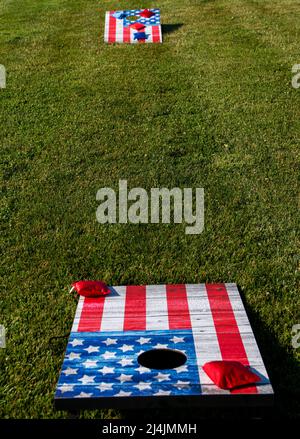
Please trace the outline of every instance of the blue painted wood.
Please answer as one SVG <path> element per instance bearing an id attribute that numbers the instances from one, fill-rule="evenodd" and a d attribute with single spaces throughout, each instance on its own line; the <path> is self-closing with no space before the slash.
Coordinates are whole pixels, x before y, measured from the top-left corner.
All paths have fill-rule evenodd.
<path id="1" fill-rule="evenodd" d="M 71 333 L 56 393 L 56 398 L 90 398 L 154 396 L 200 395 L 201 391 L 192 330 L 176 330 L 174 331 L 133 331 L 126 333 L 121 331 L 98 333 L 91 332 Z M 153 349 L 173 349 L 184 353 L 187 358 L 185 365 L 173 369 L 163 370 L 145 368 L 138 363 L 138 357 L 141 353 Z"/>

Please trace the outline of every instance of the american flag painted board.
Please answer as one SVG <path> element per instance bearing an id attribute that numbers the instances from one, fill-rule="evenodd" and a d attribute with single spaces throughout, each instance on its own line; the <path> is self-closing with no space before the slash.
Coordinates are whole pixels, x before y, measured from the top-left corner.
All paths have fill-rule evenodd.
<path id="1" fill-rule="evenodd" d="M 273 402 L 273 390 L 237 288 L 235 284 L 182 284 L 175 285 L 119 286 L 110 288 L 110 295 L 98 298 L 88 298 L 80 297 L 55 395 L 55 404 L 58 409 L 113 407 L 152 407 L 183 404 L 189 399 L 189 403 L 200 405 L 232 404 L 243 405 L 267 405 Z M 260 375 L 262 381 L 258 384 L 233 391 L 223 390 L 217 387 L 204 372 L 202 367 L 207 361 L 222 360 L 240 361 Z M 161 370 L 143 366 L 137 359 L 144 352 L 158 349 L 178 351 L 186 356 L 186 362 L 178 367 Z"/>
<path id="2" fill-rule="evenodd" d="M 105 24 L 104 41 L 108 43 L 162 43 L 162 36 L 160 18 L 160 9 L 148 9 L 153 13 L 152 17 L 148 18 L 141 16 L 143 9 L 132 9 L 134 10 L 114 11 L 107 11 L 105 17 Z M 138 30 L 133 27 L 136 22 L 144 26 L 144 28 Z M 136 18 L 131 20 L 131 16 Z"/>

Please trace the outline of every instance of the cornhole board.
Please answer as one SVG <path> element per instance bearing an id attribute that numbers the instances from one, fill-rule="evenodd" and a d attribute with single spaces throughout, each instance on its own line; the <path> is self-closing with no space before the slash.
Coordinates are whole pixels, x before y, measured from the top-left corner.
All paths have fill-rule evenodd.
<path id="1" fill-rule="evenodd" d="M 132 9 L 134 10 L 114 11 L 107 11 L 105 17 L 105 26 L 104 41 L 108 43 L 162 43 L 162 36 L 160 18 L 160 9 L 148 9 L 155 14 L 149 18 L 141 17 L 140 15 L 144 9 Z M 137 30 L 132 27 L 136 23 L 140 23 L 146 27 L 140 31 Z M 119 13 L 123 13 L 124 17 L 120 18 L 114 16 Z M 140 32 L 144 33 L 145 38 L 141 38 Z M 136 17 L 136 20 L 131 20 L 130 17 Z"/>
<path id="2" fill-rule="evenodd" d="M 86 298 L 80 297 L 71 333 L 69 339 L 54 399 L 56 409 L 80 409 L 105 407 L 126 408 L 139 408 L 189 405 L 204 406 L 232 405 L 239 406 L 256 406 L 273 405 L 273 391 L 261 356 L 236 285 L 232 284 L 182 284 L 174 285 L 121 286 L 110 287 L 110 294 L 100 298 Z M 259 385 L 246 387 L 233 391 L 222 390 L 213 384 L 202 368 L 207 361 L 222 360 L 237 360 L 251 367 L 261 378 Z M 140 364 L 140 356 L 144 351 L 167 349 L 179 351 L 185 355 L 187 361 L 178 367 L 161 370 L 147 367 Z"/>

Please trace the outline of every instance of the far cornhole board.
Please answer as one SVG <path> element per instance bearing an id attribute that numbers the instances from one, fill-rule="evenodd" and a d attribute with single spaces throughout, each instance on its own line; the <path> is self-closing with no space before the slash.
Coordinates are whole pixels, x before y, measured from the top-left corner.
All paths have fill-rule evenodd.
<path id="1" fill-rule="evenodd" d="M 154 14 L 152 17 L 148 18 L 140 16 L 143 10 L 144 9 L 132 9 L 134 10 L 112 11 L 107 11 L 105 17 L 105 24 L 104 41 L 108 43 L 162 43 L 162 36 L 160 18 L 160 9 L 148 9 Z M 131 27 L 135 23 L 140 23 L 146 27 L 140 31 Z M 138 35 L 141 32 L 145 34 L 145 38 L 137 39 Z M 123 14 L 122 18 L 116 18 L 115 15 L 122 12 Z M 131 17 L 136 17 L 136 21 L 131 21 Z"/>
<path id="2" fill-rule="evenodd" d="M 177 285 L 118 286 L 110 287 L 111 292 L 108 296 L 99 298 L 86 298 L 80 297 L 55 395 L 55 405 L 57 409 L 79 409 L 109 407 L 124 408 L 162 407 L 190 405 L 203 406 L 267 406 L 273 403 L 273 390 L 237 288 L 235 284 L 185 284 Z M 251 367 L 262 379 L 259 385 L 246 387 L 233 391 L 223 390 L 214 385 L 202 369 L 202 365 L 210 360 L 237 360 Z M 163 366 L 154 362 L 167 352 L 169 360 L 173 354 L 176 360 L 184 359 L 185 363 L 181 363 L 163 370 L 154 368 Z M 143 363 L 141 353 L 152 351 L 159 357 L 155 359 L 148 354 L 152 359 L 151 365 Z M 166 349 L 172 350 L 171 354 Z"/>

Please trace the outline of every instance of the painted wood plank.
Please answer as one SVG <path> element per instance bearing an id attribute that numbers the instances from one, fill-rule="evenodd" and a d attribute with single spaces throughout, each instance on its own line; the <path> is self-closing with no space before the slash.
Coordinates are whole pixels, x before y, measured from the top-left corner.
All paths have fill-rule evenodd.
<path id="1" fill-rule="evenodd" d="M 205 397 L 211 397 L 206 403 L 228 401 L 241 404 L 259 404 L 270 403 L 273 391 L 251 327 L 238 291 L 234 284 L 208 286 L 203 284 L 188 284 L 184 285 L 152 285 L 132 287 L 117 286 L 111 288 L 111 294 L 100 300 L 80 298 L 78 304 L 68 345 L 56 393 L 55 400 L 60 407 L 65 404 L 71 408 L 77 399 L 79 407 L 90 407 L 95 403 L 98 407 L 119 405 L 118 401 L 126 399 L 126 404 L 155 406 L 154 399 L 180 402 L 181 398 L 190 403 L 197 401 L 199 406 Z M 253 387 L 243 389 L 241 394 L 232 394 L 216 387 L 202 369 L 203 363 L 224 358 L 224 352 L 230 352 L 230 357 L 249 365 L 262 376 L 262 382 L 255 387 L 257 394 L 251 394 Z M 180 367 L 170 370 L 157 372 L 139 365 L 138 360 L 140 354 L 151 349 L 167 348 L 178 349 L 187 356 L 187 363 Z M 78 380 L 73 377 L 78 373 Z M 87 333 L 89 326 L 93 329 Z"/>
<path id="2" fill-rule="evenodd" d="M 150 285 L 146 287 L 146 330 L 158 330 L 165 329 L 169 328 L 168 313 L 168 309 L 166 293 L 166 289 L 165 285 Z"/>

